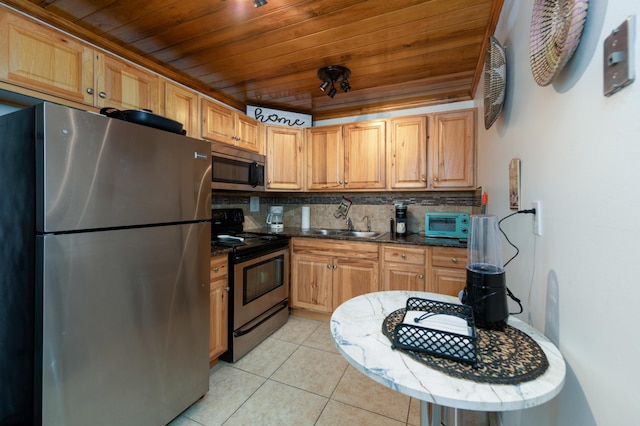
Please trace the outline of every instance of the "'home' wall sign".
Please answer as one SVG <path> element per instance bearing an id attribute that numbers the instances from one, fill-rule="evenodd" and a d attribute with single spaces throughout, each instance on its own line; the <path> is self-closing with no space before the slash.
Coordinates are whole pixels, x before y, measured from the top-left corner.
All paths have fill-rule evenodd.
<path id="1" fill-rule="evenodd" d="M 293 127 L 300 127 L 304 128 L 312 126 L 312 116 L 310 115 L 285 111 L 247 105 L 246 115 L 252 117 L 265 124 L 272 124 Z"/>

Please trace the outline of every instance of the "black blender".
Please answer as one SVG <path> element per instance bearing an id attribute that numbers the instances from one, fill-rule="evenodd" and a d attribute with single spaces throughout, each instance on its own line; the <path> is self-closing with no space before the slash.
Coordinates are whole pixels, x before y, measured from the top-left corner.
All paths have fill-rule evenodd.
<path id="1" fill-rule="evenodd" d="M 468 247 L 467 281 L 461 302 L 472 307 L 476 324 L 479 328 L 499 330 L 504 329 L 509 313 L 507 303 L 507 292 L 501 246 L 497 218 L 492 215 L 481 214 L 470 216 L 471 222 Z"/>

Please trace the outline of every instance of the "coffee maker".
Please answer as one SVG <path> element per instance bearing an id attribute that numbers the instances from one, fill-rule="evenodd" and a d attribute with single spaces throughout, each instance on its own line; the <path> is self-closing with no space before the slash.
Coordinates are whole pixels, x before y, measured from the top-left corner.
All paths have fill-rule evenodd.
<path id="1" fill-rule="evenodd" d="M 476 325 L 481 328 L 500 330 L 504 329 L 509 314 L 507 303 L 507 293 L 498 224 L 496 216 L 482 214 L 470 216 L 470 230 L 468 244 L 467 285 L 463 292 L 462 302 L 472 308 Z"/>
<path id="2" fill-rule="evenodd" d="M 279 232 L 283 230 L 284 226 L 283 224 L 284 212 L 283 206 L 270 206 L 269 213 L 268 213 L 266 222 L 268 226 L 270 231 Z"/>

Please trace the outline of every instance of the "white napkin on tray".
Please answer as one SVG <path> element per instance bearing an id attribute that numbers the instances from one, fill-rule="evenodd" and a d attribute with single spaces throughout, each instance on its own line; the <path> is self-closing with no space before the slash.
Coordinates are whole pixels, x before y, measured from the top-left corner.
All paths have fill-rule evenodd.
<path id="1" fill-rule="evenodd" d="M 459 317 L 454 315 L 432 313 L 428 316 L 416 322 L 415 319 L 430 313 L 423 311 L 410 311 L 405 312 L 403 323 L 415 326 L 432 329 L 449 333 L 453 333 L 471 337 L 472 332 L 465 319 Z"/>

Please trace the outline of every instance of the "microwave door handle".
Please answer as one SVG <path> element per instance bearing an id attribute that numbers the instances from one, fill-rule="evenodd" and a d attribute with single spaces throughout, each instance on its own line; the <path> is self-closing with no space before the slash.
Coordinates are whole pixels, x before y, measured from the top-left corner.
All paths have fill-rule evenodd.
<path id="1" fill-rule="evenodd" d="M 255 162 L 252 162 L 250 166 L 249 177 L 249 184 L 253 187 L 255 188 L 258 184 L 258 163 L 254 161 Z"/>

